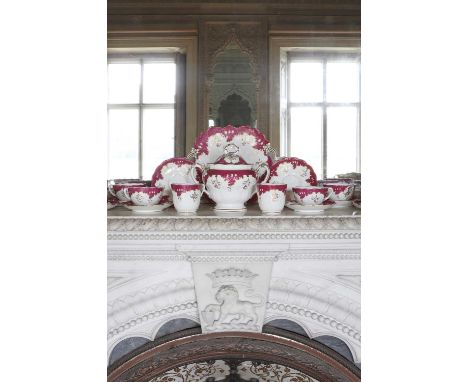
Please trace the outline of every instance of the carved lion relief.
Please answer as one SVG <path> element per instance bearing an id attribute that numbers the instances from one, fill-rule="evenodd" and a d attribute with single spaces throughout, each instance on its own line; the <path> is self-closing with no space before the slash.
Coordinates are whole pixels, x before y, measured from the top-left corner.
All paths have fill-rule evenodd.
<path id="1" fill-rule="evenodd" d="M 232 266 L 228 268 L 218 267 L 214 268 L 212 264 L 208 265 L 214 270 L 208 273 L 204 272 L 197 277 L 198 271 L 194 271 L 198 304 L 200 311 L 200 319 L 203 332 L 226 331 L 261 331 L 265 312 L 271 265 L 265 262 L 261 264 L 248 264 L 249 268 L 253 267 L 263 267 L 265 271 L 258 273 L 244 267 Z M 201 269 L 208 264 L 194 264 L 195 269 Z"/>
<path id="2" fill-rule="evenodd" d="M 240 329 L 248 329 L 250 325 L 256 330 L 258 330 L 258 316 L 256 312 L 256 308 L 264 305 L 264 299 L 259 295 L 260 301 L 256 303 L 251 301 L 241 300 L 239 298 L 239 293 L 235 287 L 231 285 L 222 285 L 216 293 L 216 299 L 220 304 L 209 304 L 202 312 L 204 320 L 208 323 L 208 327 L 214 329 L 219 328 L 223 329 L 228 328 L 232 329 L 236 327 Z"/>

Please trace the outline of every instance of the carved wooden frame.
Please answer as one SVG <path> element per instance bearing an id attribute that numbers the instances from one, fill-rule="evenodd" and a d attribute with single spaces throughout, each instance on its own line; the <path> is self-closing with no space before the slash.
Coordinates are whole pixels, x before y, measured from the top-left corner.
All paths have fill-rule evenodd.
<path id="1" fill-rule="evenodd" d="M 230 360 L 235 359 L 252 360 L 267 363 L 275 363 L 295 369 L 322 382 L 360 382 L 360 370 L 354 365 L 336 352 L 317 342 L 281 329 L 269 329 L 267 333 L 227 332 L 200 334 L 200 329 L 191 329 L 167 336 L 145 345 L 109 369 L 108 382 L 144 382 L 159 376 L 176 367 L 192 363 L 201 362 L 218 359 Z"/>
<path id="2" fill-rule="evenodd" d="M 235 41 L 239 46 L 242 52 L 248 54 L 256 89 L 257 126 L 264 134 L 268 135 L 268 106 L 267 75 L 268 71 L 267 40 L 267 33 L 268 29 L 266 20 L 256 21 L 241 21 L 228 20 L 224 21 L 206 21 L 200 24 L 199 85 L 199 109 L 198 134 L 207 129 L 209 99 L 213 83 L 213 74 L 215 58 L 230 42 Z"/>

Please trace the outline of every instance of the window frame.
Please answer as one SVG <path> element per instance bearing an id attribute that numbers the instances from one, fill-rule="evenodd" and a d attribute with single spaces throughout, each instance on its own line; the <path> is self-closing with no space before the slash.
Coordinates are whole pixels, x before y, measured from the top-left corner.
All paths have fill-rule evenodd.
<path id="1" fill-rule="evenodd" d="M 143 99 L 144 83 L 144 64 L 149 63 L 156 63 L 169 62 L 177 65 L 176 53 L 108 53 L 107 67 L 111 64 L 115 63 L 130 64 L 138 63 L 140 66 L 140 72 L 139 95 L 138 103 L 107 103 L 108 120 L 110 110 L 118 110 L 127 109 L 138 110 L 138 170 L 138 179 L 143 179 L 143 122 L 143 114 L 144 110 L 155 109 L 173 109 L 174 113 L 174 136 L 176 136 L 176 129 L 177 107 L 176 102 L 178 97 L 176 93 L 172 103 L 144 103 Z M 177 151 L 177 142 L 174 138 L 174 155 Z"/>
<path id="2" fill-rule="evenodd" d="M 286 76 L 282 75 L 287 67 L 287 52 L 325 52 L 352 53 L 360 54 L 360 48 L 361 40 L 359 31 L 352 31 L 334 30 L 326 32 L 311 31 L 299 36 L 292 36 L 281 31 L 272 33 L 269 38 L 269 90 L 270 94 L 269 111 L 269 132 L 268 136 L 272 147 L 279 150 L 278 155 L 283 156 L 287 155 L 286 147 L 287 123 L 286 112 L 287 108 L 285 96 L 282 92 L 285 88 L 281 82 Z"/>
<path id="3" fill-rule="evenodd" d="M 361 61 L 360 52 L 342 52 L 333 50 L 327 51 L 293 51 L 287 52 L 286 65 L 286 124 L 285 141 L 283 146 L 287 156 L 291 156 L 291 107 L 320 107 L 322 112 L 322 174 L 316 174 L 324 179 L 328 177 L 327 170 L 327 160 L 328 156 L 327 143 L 327 109 L 330 107 L 355 107 L 357 112 L 356 143 L 356 162 L 355 167 L 357 172 L 361 171 L 361 97 Z M 327 100 L 327 76 L 326 65 L 328 61 L 335 62 L 343 61 L 348 62 L 357 62 L 359 65 L 359 101 L 355 102 L 331 102 Z M 290 84 L 290 65 L 294 62 L 317 62 L 321 63 L 323 72 L 322 82 L 322 101 L 318 102 L 292 102 L 290 98 L 291 93 Z"/>
<path id="4" fill-rule="evenodd" d="M 138 33 L 134 31 L 117 31 L 113 30 L 108 32 L 107 39 L 107 51 L 108 55 L 115 54 L 180 53 L 184 58 L 184 67 L 181 74 L 185 76 L 184 87 L 185 93 L 183 99 L 176 107 L 178 111 L 176 115 L 177 122 L 176 137 L 175 135 L 176 147 L 175 156 L 180 157 L 188 155 L 197 136 L 198 116 L 198 38 L 197 34 L 180 36 L 156 33 L 149 31 L 142 31 Z M 183 117 L 179 111 L 185 111 Z"/>

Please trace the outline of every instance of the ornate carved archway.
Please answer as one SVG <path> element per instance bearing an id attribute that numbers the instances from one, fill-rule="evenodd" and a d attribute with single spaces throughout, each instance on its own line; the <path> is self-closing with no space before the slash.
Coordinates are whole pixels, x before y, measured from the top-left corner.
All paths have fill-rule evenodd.
<path id="1" fill-rule="evenodd" d="M 271 329 L 266 333 L 232 332 L 225 332 L 202 334 L 200 329 L 189 329 L 157 340 L 142 347 L 125 359 L 109 368 L 108 382 L 147 382 L 163 375 L 170 370 L 191 364 L 217 360 L 236 361 L 248 361 L 279 365 L 296 370 L 308 377 L 321 382 L 360 382 L 360 372 L 358 368 L 339 354 L 315 341 L 307 339 L 283 330 Z"/>

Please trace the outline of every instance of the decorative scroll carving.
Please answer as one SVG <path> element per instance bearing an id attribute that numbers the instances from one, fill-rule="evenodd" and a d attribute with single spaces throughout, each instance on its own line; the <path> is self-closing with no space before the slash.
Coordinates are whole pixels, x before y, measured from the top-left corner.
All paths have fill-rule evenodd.
<path id="1" fill-rule="evenodd" d="M 355 216 L 327 216 L 301 217 L 281 216 L 265 218 L 259 217 L 238 217 L 234 218 L 204 217 L 193 218 L 189 217 L 137 217 L 109 216 L 107 224 L 109 235 L 114 235 L 118 232 L 166 232 L 171 232 L 174 238 L 178 235 L 188 232 L 196 232 L 196 236 L 192 236 L 194 240 L 205 238 L 210 238 L 210 230 L 220 238 L 220 232 L 225 232 L 233 235 L 232 240 L 241 232 L 272 232 L 280 234 L 292 234 L 298 231 L 325 230 L 361 230 L 361 216 Z M 298 235 L 297 239 L 302 238 Z"/>
<path id="2" fill-rule="evenodd" d="M 238 367 L 238 373 L 244 380 L 249 381 L 253 378 L 257 379 L 260 382 L 320 382 L 315 379 L 310 377 L 296 370 L 283 365 L 262 363 L 249 361 L 244 361 Z"/>
<path id="3" fill-rule="evenodd" d="M 215 361 L 194 363 L 177 367 L 168 371 L 162 375 L 152 379 L 148 382 L 186 382 L 205 381 L 207 378 L 212 377 L 219 381 L 219 377 L 225 376 L 229 374 L 229 366 L 223 360 L 217 360 Z"/>
<path id="4" fill-rule="evenodd" d="M 226 382 L 230 381 L 247 382 L 253 381 L 260 382 L 319 382 L 315 379 L 310 377 L 294 369 L 282 365 L 262 363 L 249 361 L 231 361 L 217 360 L 208 362 L 194 363 L 175 368 L 168 371 L 162 375 L 153 379 L 148 382 L 216 382 Z"/>

